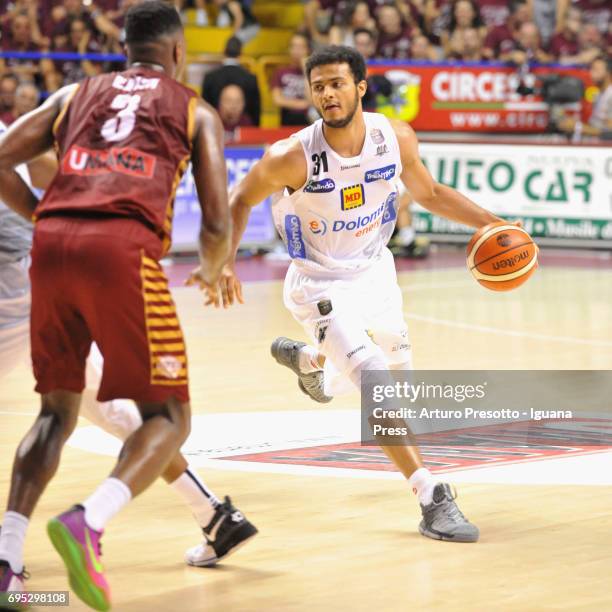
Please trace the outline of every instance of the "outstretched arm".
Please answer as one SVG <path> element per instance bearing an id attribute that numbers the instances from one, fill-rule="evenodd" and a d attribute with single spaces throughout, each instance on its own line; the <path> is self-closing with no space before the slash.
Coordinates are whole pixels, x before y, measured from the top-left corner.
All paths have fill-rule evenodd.
<path id="1" fill-rule="evenodd" d="M 29 161 L 50 149 L 53 143 L 53 124 L 69 97 L 73 92 L 76 86 L 70 86 L 60 90 L 48 98 L 43 105 L 15 121 L 0 138 L 0 199 L 22 216 L 29 220 L 38 202 L 28 187 L 13 169 L 16 166 Z"/>
<path id="2" fill-rule="evenodd" d="M 241 284 L 235 273 L 235 258 L 250 215 L 251 209 L 273 194 L 288 188 L 296 190 L 303 186 L 307 177 L 307 166 L 302 147 L 297 139 L 291 138 L 279 141 L 270 147 L 261 160 L 256 163 L 242 181 L 234 187 L 230 195 L 230 205 L 233 227 L 230 259 L 223 272 L 220 282 L 224 308 L 233 304 L 235 299 L 243 304 Z"/>
<path id="3" fill-rule="evenodd" d="M 192 158 L 193 172 L 202 214 L 199 242 L 200 267 L 192 273 L 186 284 L 198 283 L 208 294 L 208 303 L 220 304 L 216 288 L 223 265 L 228 258 L 231 233 L 231 223 L 228 205 L 227 184 L 227 176 L 223 145 L 223 129 L 217 113 L 204 100 L 199 100 L 196 109 Z"/>
<path id="4" fill-rule="evenodd" d="M 454 189 L 445 185 L 435 182 L 419 157 L 417 137 L 411 127 L 404 123 L 393 121 L 393 127 L 398 139 L 403 167 L 401 178 L 404 183 L 418 203 L 433 213 L 451 220 L 460 223 L 476 228 L 495 222 L 504 221 L 492 213 L 482 208 Z"/>

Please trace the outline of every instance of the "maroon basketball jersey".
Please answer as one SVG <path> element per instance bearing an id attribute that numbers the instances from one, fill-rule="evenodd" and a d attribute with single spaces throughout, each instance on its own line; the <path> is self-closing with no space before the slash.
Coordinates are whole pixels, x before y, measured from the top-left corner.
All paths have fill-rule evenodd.
<path id="1" fill-rule="evenodd" d="M 95 214 L 124 216 L 140 220 L 153 228 L 169 247 L 175 192 L 190 159 L 197 97 L 195 93 L 171 78 L 150 68 L 134 67 L 123 72 L 103 74 L 83 81 L 56 121 L 54 131 L 59 162 L 59 170 L 35 212 L 36 218 L 53 214 Z"/>

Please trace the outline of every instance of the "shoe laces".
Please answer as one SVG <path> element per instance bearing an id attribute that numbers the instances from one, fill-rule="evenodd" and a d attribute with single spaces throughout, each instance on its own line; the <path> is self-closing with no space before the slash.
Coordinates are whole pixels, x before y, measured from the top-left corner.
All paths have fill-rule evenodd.
<path id="1" fill-rule="evenodd" d="M 433 513 L 441 512 L 449 519 L 454 522 L 468 521 L 457 505 L 455 501 L 458 496 L 456 489 L 445 483 L 443 486 L 444 495 L 440 501 L 433 500 L 426 510 L 424 507 L 424 514 L 429 515 Z"/>
<path id="2" fill-rule="evenodd" d="M 443 504 L 442 510 L 449 519 L 458 522 L 462 520 L 467 522 L 466 518 L 459 508 L 455 501 L 457 499 L 458 495 L 456 488 L 445 484 L 444 489 L 445 494 L 443 500 L 438 504 Z"/>

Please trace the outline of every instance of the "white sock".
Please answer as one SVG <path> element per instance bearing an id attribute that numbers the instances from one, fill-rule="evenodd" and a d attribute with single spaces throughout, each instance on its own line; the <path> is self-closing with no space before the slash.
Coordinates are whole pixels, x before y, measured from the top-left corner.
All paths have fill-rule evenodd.
<path id="1" fill-rule="evenodd" d="M 322 368 L 319 364 L 318 360 L 319 354 L 318 350 L 310 345 L 306 345 L 299 350 L 299 367 L 301 372 L 305 374 L 321 370 Z"/>
<path id="2" fill-rule="evenodd" d="M 416 232 L 412 226 L 407 226 L 400 229 L 398 235 L 398 242 L 403 246 L 408 246 L 415 240 Z"/>
<path id="3" fill-rule="evenodd" d="M 433 489 L 438 482 L 427 468 L 419 468 L 410 476 L 409 481 L 413 491 L 418 497 L 420 504 L 425 506 L 431 504 L 433 500 Z"/>
<path id="4" fill-rule="evenodd" d="M 169 485 L 183 498 L 183 500 L 187 503 L 200 527 L 206 527 L 210 522 L 215 512 L 216 507 L 221 504 L 220 500 L 209 490 L 193 470 L 188 469 Z"/>
<path id="5" fill-rule="evenodd" d="M 89 527 L 99 532 L 103 531 L 105 526 L 122 508 L 128 504 L 132 497 L 130 489 L 119 479 L 110 477 L 105 480 L 83 503 L 85 510 L 85 521 Z"/>
<path id="6" fill-rule="evenodd" d="M 29 523 L 29 519 L 23 515 L 12 511 L 7 511 L 4 515 L 0 535 L 0 559 L 8 562 L 13 572 L 20 574 L 23 569 L 23 550 L 26 533 Z"/>

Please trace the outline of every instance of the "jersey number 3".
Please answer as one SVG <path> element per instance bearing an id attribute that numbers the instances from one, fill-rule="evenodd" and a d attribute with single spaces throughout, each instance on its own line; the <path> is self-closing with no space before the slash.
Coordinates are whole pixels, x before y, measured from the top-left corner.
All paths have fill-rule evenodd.
<path id="1" fill-rule="evenodd" d="M 136 114 L 139 108 L 141 100 L 141 95 L 119 94 L 113 98 L 111 105 L 111 109 L 119 111 L 115 116 L 105 121 L 101 129 L 101 134 L 104 139 L 111 142 L 116 142 L 127 138 L 134 128 L 136 119 Z"/>

